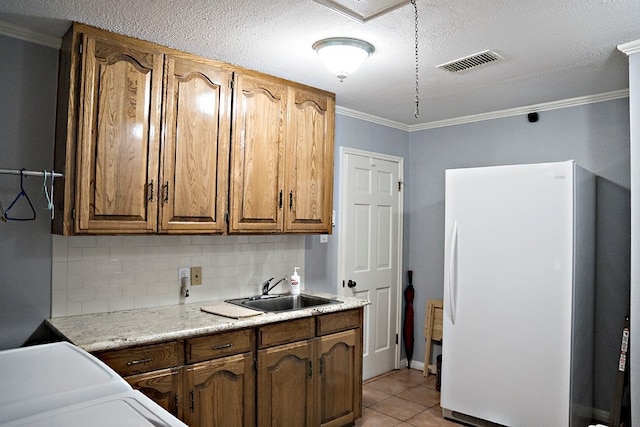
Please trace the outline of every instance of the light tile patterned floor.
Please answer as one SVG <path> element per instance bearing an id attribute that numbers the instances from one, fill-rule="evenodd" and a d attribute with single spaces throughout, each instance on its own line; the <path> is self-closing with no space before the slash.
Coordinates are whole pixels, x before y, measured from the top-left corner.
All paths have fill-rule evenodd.
<path id="1" fill-rule="evenodd" d="M 436 381 L 435 375 L 431 375 L 426 379 L 421 371 L 413 369 L 401 369 L 392 371 L 364 382 L 363 387 L 363 417 L 355 422 L 356 427 L 375 427 L 379 426 L 418 427 L 461 426 L 458 424 L 444 419 L 439 403 L 440 393 L 435 389 Z"/>

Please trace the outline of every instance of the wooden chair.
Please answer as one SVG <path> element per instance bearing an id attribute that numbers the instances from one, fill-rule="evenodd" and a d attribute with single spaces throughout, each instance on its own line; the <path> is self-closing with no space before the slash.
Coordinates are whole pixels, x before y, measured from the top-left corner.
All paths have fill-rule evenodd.
<path id="1" fill-rule="evenodd" d="M 424 333 L 426 340 L 426 345 L 424 365 L 423 376 L 428 377 L 430 370 L 434 372 L 436 371 L 436 365 L 430 364 L 431 350 L 432 342 L 435 341 L 439 343 L 442 343 L 443 323 L 443 300 L 428 299 L 426 305 L 426 316 L 424 329 Z"/>

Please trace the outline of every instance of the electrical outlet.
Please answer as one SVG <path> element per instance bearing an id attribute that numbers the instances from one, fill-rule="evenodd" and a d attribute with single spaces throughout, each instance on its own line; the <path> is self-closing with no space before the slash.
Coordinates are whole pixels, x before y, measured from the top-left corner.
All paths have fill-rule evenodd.
<path id="1" fill-rule="evenodd" d="M 202 268 L 200 267 L 191 267 L 191 285 L 201 285 L 202 283 Z"/>
<path id="2" fill-rule="evenodd" d="M 328 235 L 324 234 L 322 235 L 320 235 L 320 243 L 328 243 Z"/>
<path id="3" fill-rule="evenodd" d="M 181 284 L 181 279 L 186 277 L 189 278 L 190 276 L 190 268 L 188 267 L 180 267 L 179 270 L 179 281 Z"/>

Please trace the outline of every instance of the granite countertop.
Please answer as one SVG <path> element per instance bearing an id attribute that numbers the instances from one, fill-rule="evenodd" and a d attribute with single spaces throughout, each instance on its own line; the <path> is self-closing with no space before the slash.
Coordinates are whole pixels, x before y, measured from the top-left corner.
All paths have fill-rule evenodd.
<path id="1" fill-rule="evenodd" d="M 339 296 L 305 290 L 305 294 L 322 296 L 340 300 L 341 304 L 332 304 L 291 311 L 276 313 L 266 313 L 246 318 L 234 319 L 200 311 L 202 307 L 212 305 L 223 301 L 209 301 L 161 307 L 52 318 L 46 321 L 51 328 L 72 343 L 89 352 L 99 351 L 184 338 L 197 335 L 227 331 L 277 322 L 358 308 L 369 304 L 368 300 L 353 297 Z"/>

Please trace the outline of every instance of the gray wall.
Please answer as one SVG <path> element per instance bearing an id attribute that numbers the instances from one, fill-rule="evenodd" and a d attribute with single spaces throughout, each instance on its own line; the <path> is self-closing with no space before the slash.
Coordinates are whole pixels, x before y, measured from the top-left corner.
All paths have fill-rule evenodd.
<path id="1" fill-rule="evenodd" d="M 52 168 L 58 54 L 57 50 L 6 37 L 0 35 L 0 168 L 39 170 Z M 25 179 L 25 189 L 36 210 L 37 216 L 36 221 L 22 222 L 0 222 L 0 350 L 19 346 L 33 340 L 46 339 L 46 329 L 41 327 L 43 320 L 50 316 L 51 290 L 51 249 L 50 218 L 42 190 L 42 178 L 30 177 Z M 6 210 L 19 192 L 20 177 L 12 175 L 0 175 L 0 201 Z"/>
<path id="2" fill-rule="evenodd" d="M 339 114 L 337 114 L 335 127 L 334 182 L 334 191 L 333 202 L 336 225 L 333 229 L 333 234 L 329 236 L 328 243 L 320 243 L 320 236 L 307 236 L 306 241 L 305 266 L 304 275 L 307 287 L 333 293 L 337 293 L 337 287 L 343 278 L 339 277 L 338 266 L 338 233 L 340 214 L 339 192 L 340 186 L 340 170 L 342 166 L 340 156 L 340 147 L 346 147 L 397 156 L 405 159 L 404 166 L 404 176 L 406 181 L 410 174 L 410 166 L 406 159 L 409 152 L 409 134 L 404 131 Z M 405 263 L 402 267 L 402 272 L 406 271 L 406 266 L 408 261 L 409 235 L 410 226 L 408 218 L 410 196 L 405 192 L 404 199 L 404 209 L 403 258 Z"/>
<path id="3" fill-rule="evenodd" d="M 444 236 L 444 170 L 450 168 L 559 161 L 574 159 L 579 164 L 597 175 L 596 319 L 595 384 L 595 408 L 606 411 L 610 409 L 621 329 L 629 301 L 630 251 L 630 184 L 628 99 L 611 101 L 545 112 L 541 112 L 538 123 L 528 123 L 526 116 L 513 117 L 415 132 L 410 135 L 411 154 L 410 159 L 412 173 L 410 183 L 410 226 L 413 232 L 409 250 L 409 268 L 414 269 L 414 284 L 417 288 L 416 297 L 416 319 L 424 319 L 424 305 L 427 298 L 442 299 Z M 424 354 L 424 340 L 417 340 L 416 354 Z M 532 365 L 530 369 L 545 369 Z"/>

